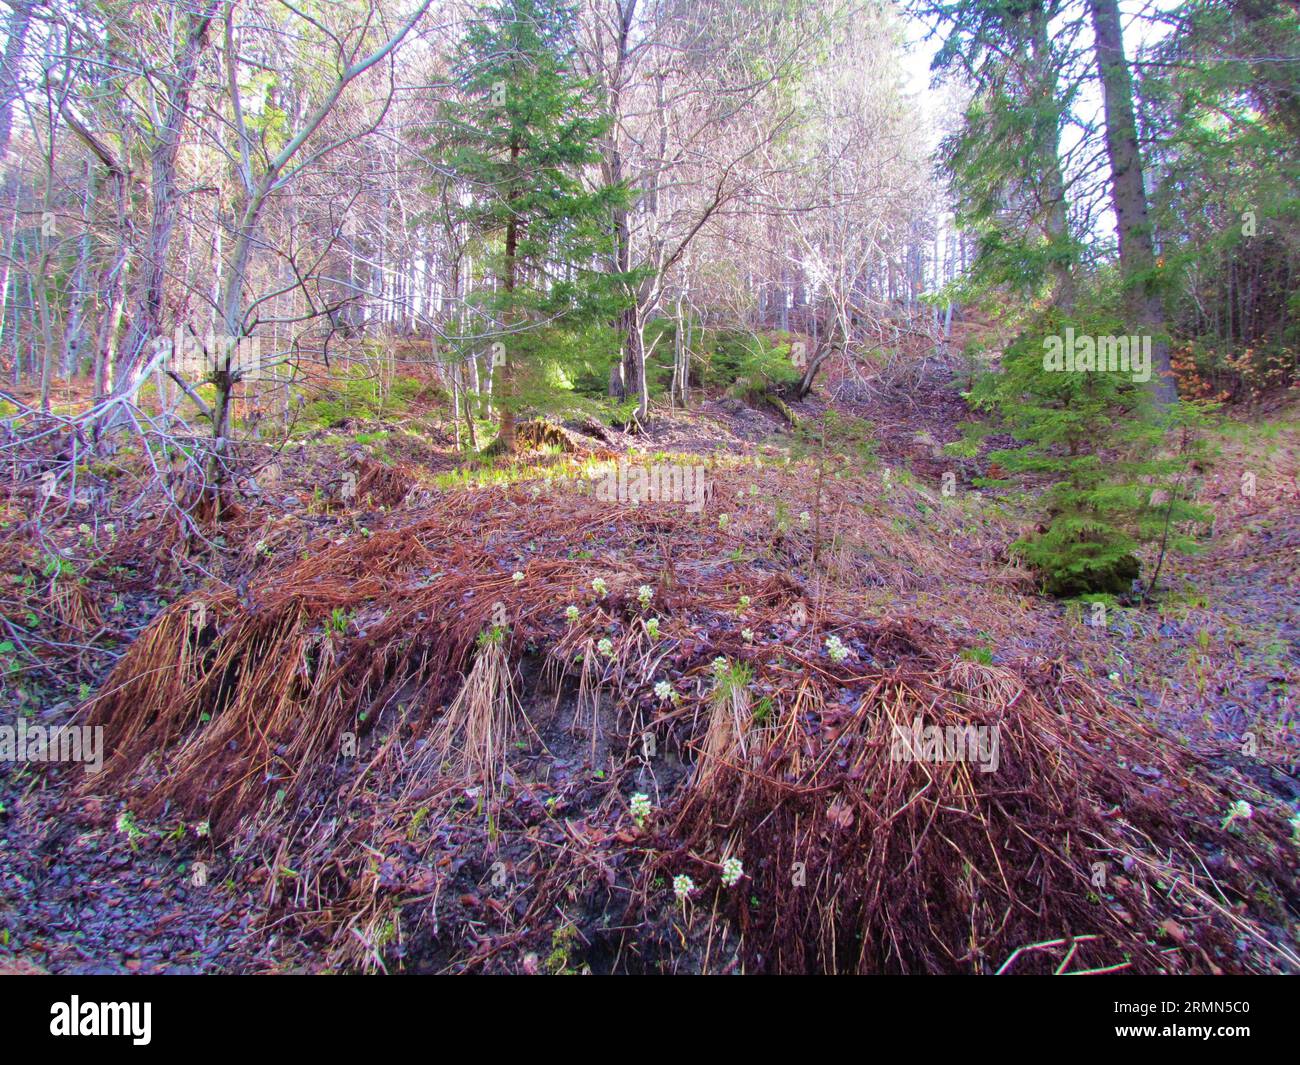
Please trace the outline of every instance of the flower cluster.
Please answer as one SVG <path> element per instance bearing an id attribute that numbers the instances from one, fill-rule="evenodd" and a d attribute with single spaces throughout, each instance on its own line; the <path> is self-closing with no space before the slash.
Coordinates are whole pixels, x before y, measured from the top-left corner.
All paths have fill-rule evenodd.
<path id="1" fill-rule="evenodd" d="M 724 886 L 730 888 L 735 886 L 744 875 L 743 864 L 738 858 L 729 857 L 722 862 L 721 880 Z"/>
<path id="2" fill-rule="evenodd" d="M 839 663 L 844 661 L 849 656 L 849 651 L 837 635 L 830 635 L 825 642 L 826 652 L 833 662 Z"/>
<path id="3" fill-rule="evenodd" d="M 635 793 L 630 798 L 630 810 L 632 818 L 638 827 L 643 827 L 645 822 L 649 817 L 652 811 L 652 807 L 649 797 L 644 793 Z"/>

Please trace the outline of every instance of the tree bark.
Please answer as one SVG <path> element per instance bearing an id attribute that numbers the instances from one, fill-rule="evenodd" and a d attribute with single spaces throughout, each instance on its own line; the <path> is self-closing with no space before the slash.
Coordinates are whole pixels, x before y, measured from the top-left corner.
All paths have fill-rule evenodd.
<path id="1" fill-rule="evenodd" d="M 6 158 L 11 137 L 13 104 L 19 94 L 18 75 L 24 57 L 33 3 L 14 2 L 6 28 L 6 42 L 0 74 L 0 162 Z"/>
<path id="2" fill-rule="evenodd" d="M 1177 385 L 1172 373 L 1163 304 L 1156 282 L 1156 258 L 1145 189 L 1134 108 L 1131 76 L 1124 52 L 1118 0 L 1089 0 L 1095 37 L 1096 55 L 1103 92 L 1107 151 L 1111 168 L 1112 202 L 1116 216 L 1121 272 L 1125 283 L 1128 311 L 1138 331 L 1152 338 L 1152 389 L 1157 402 L 1163 406 L 1177 401 Z"/>
<path id="3" fill-rule="evenodd" d="M 1067 245 L 1069 240 L 1066 187 L 1060 161 L 1060 141 L 1059 124 L 1053 116 L 1051 128 L 1044 131 L 1041 158 L 1043 199 L 1046 212 L 1045 227 L 1049 238 L 1055 245 Z M 1048 29 L 1049 16 L 1044 3 L 1037 3 L 1031 11 L 1031 51 L 1035 77 L 1043 104 L 1050 107 L 1058 92 L 1058 80 L 1053 67 Z M 1076 291 L 1071 260 L 1063 255 L 1052 262 L 1053 289 L 1052 298 L 1054 304 L 1068 314 L 1074 307 Z"/>
<path id="4" fill-rule="evenodd" d="M 150 152 L 152 213 L 148 239 L 145 243 L 140 275 L 131 302 L 130 326 L 122 346 L 118 391 L 128 394 L 139 385 L 145 366 L 140 356 L 152 338 L 163 335 L 161 319 L 166 279 L 166 263 L 181 201 L 176 172 L 182 133 L 189 114 L 190 96 L 198 77 L 199 63 L 220 0 L 209 0 L 200 13 L 186 13 L 186 31 L 175 74 L 167 80 L 167 98 L 162 125 Z"/>

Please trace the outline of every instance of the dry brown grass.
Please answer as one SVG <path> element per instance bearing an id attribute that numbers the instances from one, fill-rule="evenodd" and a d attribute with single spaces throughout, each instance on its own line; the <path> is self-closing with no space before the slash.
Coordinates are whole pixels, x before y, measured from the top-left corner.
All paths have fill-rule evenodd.
<path id="1" fill-rule="evenodd" d="M 92 785 L 120 789 L 145 814 L 171 806 L 210 822 L 219 841 L 267 825 L 280 832 L 272 866 L 299 872 L 289 897 L 272 877 L 267 903 L 291 909 L 300 932 L 321 937 L 336 963 L 378 968 L 397 928 L 392 908 L 398 893 L 436 911 L 454 876 L 432 860 L 452 832 L 466 832 L 455 802 L 478 788 L 494 831 L 509 823 L 507 774 L 526 723 L 513 671 L 529 647 L 541 653 L 550 683 L 579 691 L 572 729 L 610 732 L 620 752 L 583 820 L 556 822 L 553 836 L 515 825 L 539 853 L 524 916 L 463 964 L 487 965 L 529 934 L 547 936 L 561 906 L 598 892 L 626 914 L 638 957 L 650 958 L 661 930 L 666 942 L 689 943 L 693 928 L 663 928 L 666 900 L 655 879 L 687 871 L 708 889 L 699 904 L 752 970 L 990 972 L 1002 967 L 1204 972 L 1236 966 L 1235 937 L 1269 935 L 1255 891 L 1292 898 L 1293 856 L 1284 821 L 1261 810 L 1246 839 L 1214 830 L 1231 795 L 1195 762 L 1055 660 L 991 665 L 961 659 L 964 642 L 940 625 L 864 613 L 864 592 L 946 587 L 962 564 L 936 548 L 915 546 L 883 515 L 838 564 L 851 578 L 837 583 L 807 573 L 810 533 L 772 530 L 772 493 L 791 490 L 776 472 L 717 473 L 716 509 L 734 516 L 728 528 L 670 505 L 613 506 L 573 492 L 538 500 L 524 488 L 473 490 L 392 517 L 368 535 L 307 544 L 304 558 L 271 565 L 247 595 L 211 589 L 172 605 L 132 646 L 86 709 L 88 721 L 106 726 L 107 772 Z M 939 726 L 998 728 L 1000 769 L 986 774 L 969 762 L 900 761 L 889 757 L 895 727 L 916 719 Z M 639 768 L 643 732 L 692 766 L 646 833 L 631 830 L 621 776 Z M 1022 623 L 996 579 L 962 592 L 988 609 L 989 632 Z M 750 879 L 732 893 L 716 889 L 717 866 L 728 853 L 742 859 Z M 747 681 L 715 686 L 711 663 L 721 655 L 750 673 Z M 831 663 L 822 646 L 832 632 L 855 650 L 848 662 Z M 962 513 L 939 511 L 940 535 L 966 536 Z M 338 753 L 350 734 L 365 750 L 349 769 Z M 667 704 L 652 693 L 657 680 L 670 679 L 681 698 Z M 408 853 L 399 876 L 375 856 Z M 640 583 L 656 591 L 648 610 L 635 601 Z M 478 641 L 499 622 L 497 602 L 505 611 L 502 637 Z M 852 514 L 855 485 L 835 498 Z M 1159 938 L 1170 920 L 1186 941 Z M 647 617 L 661 618 L 659 639 L 649 637 Z M 1091 882 L 1098 862 L 1108 876 L 1103 889 Z M 1276 965 L 1292 964 L 1284 948 L 1272 948 Z"/>

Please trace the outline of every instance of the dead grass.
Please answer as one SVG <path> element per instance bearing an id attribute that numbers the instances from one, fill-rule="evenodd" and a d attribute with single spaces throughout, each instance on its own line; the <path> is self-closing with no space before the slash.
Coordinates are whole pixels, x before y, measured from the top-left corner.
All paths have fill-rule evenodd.
<path id="1" fill-rule="evenodd" d="M 528 898 L 492 911 L 501 934 L 460 949 L 458 967 L 497 966 L 583 904 L 625 917 L 620 965 L 648 967 L 702 935 L 729 940 L 748 970 L 959 972 L 1046 970 L 1212 971 L 1246 969 L 1236 938 L 1272 939 L 1269 904 L 1294 906 L 1294 853 L 1279 813 L 1260 809 L 1247 836 L 1216 830 L 1231 794 L 1192 757 L 1105 700 L 1078 674 L 1054 659 L 987 665 L 960 658 L 965 642 L 948 627 L 892 616 L 863 617 L 864 594 L 946 587 L 972 556 L 912 542 L 893 522 L 926 500 L 900 487 L 888 512 L 862 514 L 859 481 L 834 490 L 837 581 L 810 571 L 811 531 L 775 525 L 775 500 L 797 500 L 797 480 L 777 470 L 718 470 L 712 511 L 696 516 L 671 505 L 617 505 L 558 487 L 539 500 L 527 485 L 461 492 L 379 521 L 371 534 L 307 543 L 302 558 L 269 565 L 247 593 L 211 587 L 173 605 L 135 642 L 85 710 L 87 722 L 106 726 L 107 767 L 93 787 L 119 789 L 145 815 L 171 808 L 210 822 L 218 841 L 264 833 L 277 842 L 268 868 L 296 870 L 292 890 L 271 875 L 267 907 L 343 967 L 381 968 L 399 936 L 445 936 L 443 915 L 467 846 L 482 854 L 482 820 L 531 849 Z M 580 819 L 519 814 L 529 791 L 516 766 L 518 744 L 536 748 L 515 672 L 535 653 L 550 684 L 579 691 L 569 728 L 619 741 Z M 969 761 L 906 761 L 890 756 L 897 729 L 917 720 L 942 728 L 997 728 L 1001 763 L 987 774 Z M 682 786 L 668 786 L 646 831 L 631 826 L 625 795 L 648 767 L 640 743 L 646 732 L 692 767 Z M 1021 624 L 992 564 L 963 591 L 991 632 Z M 955 507 L 931 510 L 930 540 L 996 538 Z M 664 879 L 689 872 L 705 891 L 691 915 L 675 915 Z M 728 854 L 742 860 L 748 877 L 732 892 L 718 887 L 717 868 Z M 854 652 L 838 665 L 823 650 L 833 632 Z M 1267 965 L 1294 966 L 1290 947 L 1274 944 Z M 715 682 L 713 660 L 730 661 L 727 683 Z M 659 680 L 673 683 L 674 702 L 654 695 Z M 641 583 L 655 590 L 649 607 L 636 601 Z"/>

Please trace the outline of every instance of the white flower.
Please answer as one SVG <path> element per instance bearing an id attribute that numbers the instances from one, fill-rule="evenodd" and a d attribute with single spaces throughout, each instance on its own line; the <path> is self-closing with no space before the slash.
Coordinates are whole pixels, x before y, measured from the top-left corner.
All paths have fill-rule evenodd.
<path id="1" fill-rule="evenodd" d="M 729 662 L 725 657 L 719 656 L 712 661 L 712 668 L 715 675 L 720 676 L 727 672 L 729 668 Z"/>
<path id="2" fill-rule="evenodd" d="M 752 598 L 748 595 L 741 595 L 739 599 L 739 605 L 742 610 L 748 608 Z"/>
<path id="3" fill-rule="evenodd" d="M 210 823 L 205 819 L 204 821 L 197 823 L 194 827 L 196 835 L 202 838 L 208 836 L 210 831 Z"/>
<path id="4" fill-rule="evenodd" d="M 519 571 L 515 571 L 512 575 L 512 581 L 518 583 L 524 581 L 524 574 Z"/>
<path id="5" fill-rule="evenodd" d="M 1248 820 L 1253 816 L 1253 809 L 1250 804 L 1242 800 L 1238 800 L 1229 805 L 1227 816 L 1226 816 L 1221 826 L 1224 830 L 1235 820 L 1239 819 Z"/>
<path id="6" fill-rule="evenodd" d="M 1250 804 L 1242 800 L 1238 800 L 1230 806 L 1230 811 L 1237 817 L 1244 819 L 1250 819 L 1253 815 L 1253 809 Z"/>
<path id="7" fill-rule="evenodd" d="M 637 595 L 639 601 L 642 607 L 648 607 L 653 597 L 654 592 L 651 586 L 642 584 L 639 588 Z"/>
<path id="8" fill-rule="evenodd" d="M 675 694 L 674 690 L 670 682 L 666 680 L 661 680 L 655 684 L 654 690 L 656 697 L 661 700 L 670 700 Z"/>
<path id="9" fill-rule="evenodd" d="M 612 657 L 613 653 L 613 646 L 611 640 L 607 638 L 602 638 L 597 645 L 597 650 L 602 654 L 608 657 Z"/>
<path id="10" fill-rule="evenodd" d="M 753 631 L 747 628 L 743 629 L 741 634 L 743 639 L 747 642 L 752 642 L 754 635 Z"/>
<path id="11" fill-rule="evenodd" d="M 729 522 L 729 515 L 725 513 L 721 513 L 718 517 L 718 528 L 721 530 L 726 528 Z"/>
<path id="12" fill-rule="evenodd" d="M 641 793 L 635 793 L 630 798 L 630 810 L 632 818 L 638 827 L 642 827 L 652 812 L 652 806 L 648 795 Z"/>
<path id="13" fill-rule="evenodd" d="M 850 652 L 837 635 L 830 635 L 825 642 L 825 646 L 828 656 L 835 662 L 843 662 L 848 656 Z"/>
<path id="14" fill-rule="evenodd" d="M 656 618 L 652 618 L 646 621 L 646 629 L 652 639 L 658 639 L 659 633 L 660 619 Z"/>
<path id="15" fill-rule="evenodd" d="M 672 882 L 675 897 L 680 902 L 686 902 L 695 891 L 696 887 L 692 878 L 683 874 L 675 875 Z"/>
<path id="16" fill-rule="evenodd" d="M 805 510 L 800 513 L 799 517 L 800 521 L 804 526 L 808 526 L 811 521 L 811 516 L 809 512 Z"/>
<path id="17" fill-rule="evenodd" d="M 742 862 L 738 858 L 728 857 L 722 864 L 721 880 L 724 886 L 729 888 L 735 886 L 744 874 Z"/>
<path id="18" fill-rule="evenodd" d="M 592 582 L 592 589 L 598 594 L 603 597 L 607 595 L 607 583 L 601 578 L 597 577 Z"/>
<path id="19" fill-rule="evenodd" d="M 570 605 L 566 608 L 565 615 L 567 620 L 571 623 L 575 623 L 579 618 L 579 609 L 574 605 Z"/>

